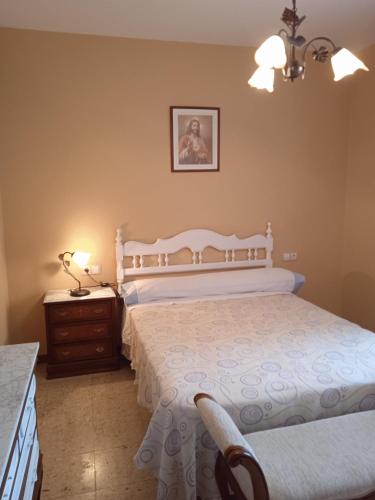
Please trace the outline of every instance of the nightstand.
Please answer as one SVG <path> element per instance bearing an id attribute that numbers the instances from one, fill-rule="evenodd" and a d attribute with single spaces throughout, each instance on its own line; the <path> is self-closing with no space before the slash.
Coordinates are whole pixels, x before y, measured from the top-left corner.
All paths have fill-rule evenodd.
<path id="1" fill-rule="evenodd" d="M 71 297 L 68 290 L 51 290 L 46 293 L 44 300 L 47 341 L 47 377 L 52 378 L 118 369 L 120 365 L 121 313 L 121 306 L 118 298 L 113 290 L 109 287 L 105 288 L 92 289 L 91 294 L 83 297 Z"/>

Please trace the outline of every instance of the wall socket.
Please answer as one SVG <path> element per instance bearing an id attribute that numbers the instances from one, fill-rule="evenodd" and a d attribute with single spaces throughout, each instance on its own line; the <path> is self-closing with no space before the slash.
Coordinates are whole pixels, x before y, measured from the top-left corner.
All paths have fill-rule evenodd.
<path id="1" fill-rule="evenodd" d="M 88 265 L 84 267 L 89 270 L 89 274 L 94 275 L 101 274 L 102 270 L 102 268 L 101 264 L 91 264 L 93 265 Z M 85 275 L 86 275 L 86 273 L 83 269 L 82 274 Z"/>
<path id="2" fill-rule="evenodd" d="M 298 256 L 297 252 L 286 252 L 285 254 L 284 252 L 282 256 L 283 260 L 284 261 L 296 261 Z"/>

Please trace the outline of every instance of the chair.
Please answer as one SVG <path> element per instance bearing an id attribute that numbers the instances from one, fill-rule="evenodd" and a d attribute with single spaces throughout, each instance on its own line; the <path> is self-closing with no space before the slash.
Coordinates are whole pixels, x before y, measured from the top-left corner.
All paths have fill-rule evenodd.
<path id="1" fill-rule="evenodd" d="M 195 396 L 194 400 L 204 423 L 217 445 L 219 450 L 215 471 L 216 480 L 221 496 L 225 500 L 375 500 L 375 411 L 367 411 L 286 427 L 242 435 L 230 416 L 209 394 L 200 393 Z"/>

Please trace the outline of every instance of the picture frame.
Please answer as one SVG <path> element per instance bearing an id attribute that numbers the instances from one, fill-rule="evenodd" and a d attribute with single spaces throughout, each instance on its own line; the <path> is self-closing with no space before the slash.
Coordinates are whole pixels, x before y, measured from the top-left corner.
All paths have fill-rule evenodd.
<path id="1" fill-rule="evenodd" d="M 171 160 L 171 172 L 200 172 L 219 171 L 220 149 L 220 108 L 212 107 L 170 106 L 170 113 Z"/>

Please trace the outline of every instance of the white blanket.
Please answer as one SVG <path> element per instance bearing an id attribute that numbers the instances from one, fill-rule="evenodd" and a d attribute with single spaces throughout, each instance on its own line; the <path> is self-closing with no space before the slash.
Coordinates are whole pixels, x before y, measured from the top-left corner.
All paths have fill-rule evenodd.
<path id="1" fill-rule="evenodd" d="M 198 494 L 203 499 L 219 498 L 214 478 L 214 467 L 217 451 L 194 406 L 193 397 L 197 392 L 206 392 L 213 395 L 227 410 L 244 433 L 375 408 L 375 337 L 372 333 L 315 306 L 290 293 L 237 298 L 217 299 L 136 306 L 127 311 L 127 319 L 123 341 L 130 346 L 130 352 L 139 385 L 138 402 L 153 411 L 148 431 L 135 458 L 137 467 L 150 469 L 159 479 L 158 498 L 171 500 L 184 499 L 195 500 Z"/>

